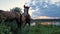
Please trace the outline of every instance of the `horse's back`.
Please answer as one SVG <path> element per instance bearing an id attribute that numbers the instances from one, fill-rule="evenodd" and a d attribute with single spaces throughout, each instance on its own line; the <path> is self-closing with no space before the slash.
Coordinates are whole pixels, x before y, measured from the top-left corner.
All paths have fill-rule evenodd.
<path id="1" fill-rule="evenodd" d="M 10 12 L 10 11 L 2 11 L 2 10 L 0 10 L 0 14 L 5 16 L 6 18 L 11 19 L 17 17 L 17 15 L 19 16 L 18 13 L 15 12 Z M 17 15 L 16 15 L 17 14 Z"/>
<path id="2" fill-rule="evenodd" d="M 0 9 L 0 13 L 5 11 L 1 10 Z"/>

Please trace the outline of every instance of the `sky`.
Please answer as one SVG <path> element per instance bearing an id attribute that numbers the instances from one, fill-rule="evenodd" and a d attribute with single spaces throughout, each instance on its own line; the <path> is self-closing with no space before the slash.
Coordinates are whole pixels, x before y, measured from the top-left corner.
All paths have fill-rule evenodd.
<path id="1" fill-rule="evenodd" d="M 19 7 L 22 8 L 22 12 L 24 8 L 23 9 L 24 4 L 26 4 L 30 6 L 29 13 L 30 14 L 32 18 L 60 18 L 60 0 L 0 0 L 0 10 L 9 10 L 15 7 Z"/>

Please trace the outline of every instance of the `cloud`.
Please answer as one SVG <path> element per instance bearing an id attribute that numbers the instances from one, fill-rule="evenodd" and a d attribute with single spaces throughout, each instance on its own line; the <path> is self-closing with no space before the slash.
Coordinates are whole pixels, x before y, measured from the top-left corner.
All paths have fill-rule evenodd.
<path id="1" fill-rule="evenodd" d="M 23 12 L 24 8 L 23 6 L 25 5 L 23 4 L 27 4 L 30 5 L 31 9 L 30 7 L 29 12 L 32 17 L 45 16 L 56 17 L 60 17 L 60 0 L 37 0 L 39 1 L 35 0 L 1 0 L 0 3 L 0 9 L 6 10 L 10 10 L 10 8 L 17 7 L 15 6 L 20 7 L 21 7 Z"/>
<path id="2" fill-rule="evenodd" d="M 51 0 L 51 4 L 55 4 L 55 2 L 60 2 L 60 0 Z"/>
<path id="3" fill-rule="evenodd" d="M 37 18 L 39 19 L 53 19 L 53 17 L 44 16 L 40 16 L 40 17 Z"/>
<path id="4" fill-rule="evenodd" d="M 60 8 L 59 4 L 60 6 L 60 1 L 58 0 L 41 0 L 35 1 L 37 0 L 33 0 L 30 4 L 30 5 L 33 11 L 34 10 L 35 10 L 32 14 L 33 17 L 41 16 L 45 16 L 54 17 L 60 17 L 60 10 L 59 10 Z M 35 4 L 31 3 L 34 1 Z M 58 6 L 59 6 L 59 7 L 58 8 Z M 36 9 L 36 7 L 37 7 L 37 8 Z M 37 11 L 37 9 L 38 9 L 38 10 Z"/>
<path id="5" fill-rule="evenodd" d="M 23 9 L 24 4 L 27 3 L 29 4 L 30 0 L 0 0 L 0 9 L 5 10 L 10 10 L 10 8 L 17 7 L 21 7 Z"/>
<path id="6" fill-rule="evenodd" d="M 55 17 L 43 16 L 39 16 L 35 18 L 32 19 L 59 19 L 59 17 Z"/>

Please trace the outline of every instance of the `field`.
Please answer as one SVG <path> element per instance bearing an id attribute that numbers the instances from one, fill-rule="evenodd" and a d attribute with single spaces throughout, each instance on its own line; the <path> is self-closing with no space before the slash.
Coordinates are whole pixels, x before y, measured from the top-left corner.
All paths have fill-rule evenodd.
<path id="1" fill-rule="evenodd" d="M 31 27 L 31 32 L 30 30 L 29 34 L 60 34 L 60 26 L 52 25 L 37 25 L 33 27 Z"/>
<path id="2" fill-rule="evenodd" d="M 22 32 L 17 31 L 16 28 L 17 30 L 17 25 L 15 21 L 11 22 L 12 23 L 6 22 L 6 24 L 3 20 L 0 24 L 0 34 L 15 34 L 13 33 L 17 34 L 15 33 L 20 34 L 60 34 L 60 26 L 52 25 L 39 25 L 31 26 L 29 29 L 27 25 Z M 29 31 L 28 32 L 28 30 L 29 30 Z"/>

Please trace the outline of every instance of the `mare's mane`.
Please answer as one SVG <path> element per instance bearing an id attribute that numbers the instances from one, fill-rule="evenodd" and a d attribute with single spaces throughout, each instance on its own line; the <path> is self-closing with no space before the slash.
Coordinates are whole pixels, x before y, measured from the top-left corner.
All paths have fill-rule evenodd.
<path id="1" fill-rule="evenodd" d="M 0 12 L 5 12 L 2 10 L 0 10 Z"/>

